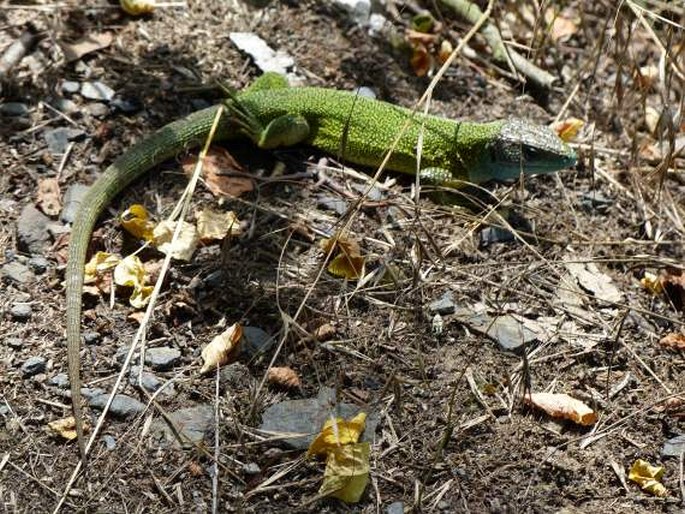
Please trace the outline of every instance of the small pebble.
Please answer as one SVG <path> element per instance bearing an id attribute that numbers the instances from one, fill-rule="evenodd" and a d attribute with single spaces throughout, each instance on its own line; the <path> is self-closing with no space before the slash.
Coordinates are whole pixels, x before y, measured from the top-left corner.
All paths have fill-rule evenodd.
<path id="1" fill-rule="evenodd" d="M 66 80 L 62 82 L 61 88 L 64 93 L 71 94 L 77 93 L 79 92 L 81 88 L 81 84 L 79 82 Z"/>
<path id="2" fill-rule="evenodd" d="M 24 346 L 24 342 L 22 339 L 14 337 L 9 337 L 4 340 L 5 345 L 9 346 L 11 348 L 16 349 L 20 349 Z"/>
<path id="3" fill-rule="evenodd" d="M 86 82 L 82 83 L 80 92 L 83 97 L 90 100 L 109 101 L 114 97 L 115 91 L 105 84 L 99 81 L 95 81 L 93 82 Z"/>
<path id="4" fill-rule="evenodd" d="M 47 361 L 44 357 L 38 356 L 28 358 L 21 367 L 22 375 L 27 378 L 36 375 L 45 371 L 47 363 Z"/>
<path id="5" fill-rule="evenodd" d="M 15 117 L 24 116 L 28 114 L 29 110 L 28 105 L 18 102 L 7 102 L 0 105 L 0 114 L 11 117 Z"/>
<path id="6" fill-rule="evenodd" d="M 48 379 L 48 385 L 55 386 L 59 388 L 67 388 L 69 384 L 69 379 L 67 373 L 60 373 Z"/>
<path id="7" fill-rule="evenodd" d="M 97 102 L 86 105 L 85 110 L 92 116 L 98 118 L 104 118 L 109 114 L 109 110 L 108 106 L 103 103 Z"/>
<path id="8" fill-rule="evenodd" d="M 26 321 L 31 318 L 32 310 L 30 304 L 22 303 L 16 303 L 11 307 L 10 312 L 13 318 L 18 321 Z"/>
<path id="9" fill-rule="evenodd" d="M 39 256 L 34 256 L 28 261 L 29 266 L 34 272 L 38 274 L 42 274 L 46 272 L 49 266 L 49 261 L 45 257 Z"/>

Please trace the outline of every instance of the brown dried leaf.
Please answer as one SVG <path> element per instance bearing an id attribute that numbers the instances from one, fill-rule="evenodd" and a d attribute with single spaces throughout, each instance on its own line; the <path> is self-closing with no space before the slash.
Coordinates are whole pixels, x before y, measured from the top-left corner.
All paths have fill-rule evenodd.
<path id="1" fill-rule="evenodd" d="M 658 343 L 665 347 L 685 351 L 685 335 L 681 333 L 669 333 L 660 340 Z"/>
<path id="2" fill-rule="evenodd" d="M 434 68 L 434 59 L 424 44 L 420 43 L 416 43 L 412 45 L 412 55 L 410 59 L 410 64 L 416 76 L 421 77 L 425 76 Z"/>
<path id="3" fill-rule="evenodd" d="M 683 274 L 683 270 L 671 267 L 662 270 L 660 277 L 662 286 L 665 294 L 676 310 L 681 311 L 685 305 L 685 274 Z"/>
<path id="4" fill-rule="evenodd" d="M 220 147 L 211 147 L 203 163 L 202 176 L 208 188 L 214 195 L 221 196 L 238 197 L 245 193 L 254 190 L 254 185 L 252 178 L 245 175 L 244 169 L 231 155 L 228 151 Z M 189 177 L 193 173 L 197 161 L 196 157 L 192 156 L 185 159 L 182 163 L 183 170 Z M 244 176 L 238 176 L 235 174 L 241 174 Z"/>
<path id="5" fill-rule="evenodd" d="M 593 425 L 597 420 L 597 415 L 592 409 L 582 402 L 566 394 L 560 393 L 532 393 L 525 397 L 525 402 L 544 411 L 549 415 L 555 418 L 559 418 L 568 419 L 578 424 L 585 426 Z"/>
<path id="6" fill-rule="evenodd" d="M 48 216 L 54 216 L 58 215 L 61 209 L 60 190 L 58 180 L 55 178 L 45 178 L 38 181 L 37 202 L 40 209 Z"/>
<path id="7" fill-rule="evenodd" d="M 325 323 L 314 330 L 314 337 L 320 342 L 324 342 L 329 340 L 333 338 L 337 331 L 336 327 L 330 323 Z"/>
<path id="8" fill-rule="evenodd" d="M 300 388 L 302 384 L 298 375 L 291 367 L 271 367 L 267 373 L 267 380 L 270 384 L 279 386 L 288 389 Z"/>
<path id="9" fill-rule="evenodd" d="M 213 371 L 217 366 L 221 366 L 236 358 L 242 336 L 242 325 L 235 323 L 222 333 L 215 337 L 202 351 L 202 356 L 204 363 L 200 371 L 201 374 Z"/>
<path id="10" fill-rule="evenodd" d="M 57 42 L 64 54 L 67 63 L 75 61 L 87 54 L 110 46 L 113 40 L 113 32 L 104 32 L 102 33 L 93 33 L 85 36 L 77 41 L 72 43 L 64 42 Z"/>

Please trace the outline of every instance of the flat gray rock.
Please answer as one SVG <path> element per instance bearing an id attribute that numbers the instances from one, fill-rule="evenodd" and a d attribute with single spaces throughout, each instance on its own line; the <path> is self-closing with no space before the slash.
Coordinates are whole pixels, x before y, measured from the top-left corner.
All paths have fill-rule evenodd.
<path id="1" fill-rule="evenodd" d="M 188 447 L 202 442 L 208 433 L 212 430 L 214 422 L 214 409 L 212 405 L 203 404 L 192 407 L 181 409 L 169 414 L 169 419 L 173 423 L 174 429 L 170 428 L 166 420 L 159 418 L 152 423 L 150 432 L 151 444 L 157 447 Z M 176 430 L 183 440 L 180 442 L 176 436 L 175 432 Z"/>
<path id="2" fill-rule="evenodd" d="M 18 244 L 21 250 L 25 251 L 32 254 L 43 254 L 47 248 L 50 238 L 47 227 L 51 220 L 32 205 L 28 204 L 23 209 L 17 221 L 17 228 Z"/>
<path id="3" fill-rule="evenodd" d="M 352 404 L 336 404 L 336 398 L 335 389 L 323 387 L 316 398 L 293 400 L 288 400 L 271 406 L 264 411 L 260 430 L 267 432 L 276 437 L 283 437 L 282 443 L 291 448 L 301 450 L 308 449 L 310 445 L 323 426 L 326 420 L 333 416 L 348 419 L 353 417 L 364 409 Z M 361 441 L 368 441 L 372 439 L 378 422 L 377 414 L 367 412 L 366 426 Z"/>

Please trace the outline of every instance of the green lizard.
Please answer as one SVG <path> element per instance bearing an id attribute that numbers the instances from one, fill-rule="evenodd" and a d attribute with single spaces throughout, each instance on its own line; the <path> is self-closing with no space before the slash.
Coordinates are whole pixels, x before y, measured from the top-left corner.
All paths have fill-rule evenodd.
<path id="1" fill-rule="evenodd" d="M 421 126 L 423 131 L 421 175 L 441 183 L 469 181 L 475 183 L 516 178 L 523 174 L 549 173 L 574 165 L 576 154 L 548 128 L 522 120 L 512 120 L 483 123 L 458 122 L 438 117 L 414 114 L 408 109 L 341 91 L 310 87 L 291 88 L 281 75 L 265 74 L 250 87 L 225 101 L 228 112 L 218 127 L 215 139 L 249 138 L 260 148 L 269 149 L 303 143 L 340 157 L 351 163 L 373 167 L 379 166 L 406 121 L 411 121 L 397 144 L 386 166 L 390 170 L 412 174 L 417 172 L 416 148 Z M 83 433 L 80 385 L 80 338 L 81 306 L 84 268 L 89 240 L 95 223 L 106 205 L 132 181 L 160 163 L 184 150 L 201 144 L 207 137 L 218 107 L 210 107 L 168 124 L 137 144 L 113 162 L 89 189 L 73 225 L 66 270 L 66 302 L 68 366 L 73 408 L 81 456 L 85 463 L 86 451 Z"/>

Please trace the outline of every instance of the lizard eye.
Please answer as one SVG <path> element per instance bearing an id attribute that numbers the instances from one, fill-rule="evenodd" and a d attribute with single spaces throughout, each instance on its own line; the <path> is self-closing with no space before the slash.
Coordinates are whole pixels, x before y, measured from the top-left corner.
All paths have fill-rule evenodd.
<path id="1" fill-rule="evenodd" d="M 526 161 L 529 161 L 534 160 L 539 157 L 540 153 L 539 149 L 531 146 L 524 145 L 522 149 L 523 152 L 523 156 Z"/>

